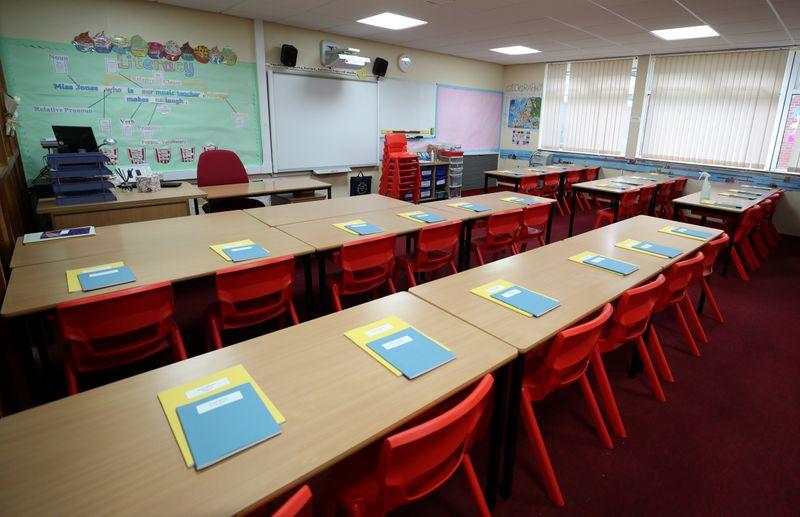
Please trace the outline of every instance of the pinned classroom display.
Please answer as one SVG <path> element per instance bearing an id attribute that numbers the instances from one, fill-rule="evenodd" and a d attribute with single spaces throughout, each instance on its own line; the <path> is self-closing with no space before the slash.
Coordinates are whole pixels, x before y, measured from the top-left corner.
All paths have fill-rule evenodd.
<path id="1" fill-rule="evenodd" d="M 634 272 L 639 270 L 639 266 L 627 262 L 590 252 L 585 252 L 569 257 L 569 260 L 592 267 L 611 272 L 622 276 L 626 276 Z"/>
<path id="2" fill-rule="evenodd" d="M 59 230 L 53 230 L 41 232 L 30 233 L 23 235 L 23 244 L 28 244 L 52 241 L 71 238 L 80 237 L 93 236 L 97 234 L 94 226 L 84 226 L 82 227 L 78 227 Z"/>
<path id="3" fill-rule="evenodd" d="M 240 364 L 235 366 L 158 393 L 158 398 L 187 467 L 195 466 L 196 460 L 192 452 L 177 411 L 179 407 L 213 398 L 236 387 L 249 385 L 273 421 L 277 424 L 285 423 L 285 418 L 252 378 L 243 366 Z"/>
<path id="4" fill-rule="evenodd" d="M 681 254 L 683 252 L 677 249 L 661 245 L 647 241 L 639 241 L 632 239 L 627 239 L 614 245 L 618 247 L 662 258 L 673 258 Z"/>
<path id="5" fill-rule="evenodd" d="M 697 240 L 705 241 L 714 236 L 710 233 L 683 227 L 670 226 L 666 226 L 659 229 L 659 232 L 691 238 Z"/>
<path id="6" fill-rule="evenodd" d="M 467 202 L 458 202 L 456 203 L 451 203 L 446 206 L 448 206 L 465 210 L 473 212 L 482 212 L 489 211 L 491 208 L 479 204 Z"/>
<path id="7" fill-rule="evenodd" d="M 399 216 L 416 222 L 431 223 L 435 223 L 447 221 L 447 219 L 436 214 L 429 213 L 421 211 L 412 211 L 410 212 L 398 213 Z"/>
<path id="8" fill-rule="evenodd" d="M 365 236 L 384 232 L 382 228 L 370 224 L 360 219 L 333 224 L 333 226 L 355 235 Z"/>
<path id="9" fill-rule="evenodd" d="M 396 376 L 404 375 L 407 379 L 411 380 L 455 359 L 455 355 L 445 346 L 422 333 L 395 315 L 386 318 L 352 330 L 345 332 L 345 336 L 385 367 Z"/>
<path id="10" fill-rule="evenodd" d="M 553 310 L 561 305 L 559 301 L 534 291 L 529 290 L 507 281 L 500 279 L 472 289 L 470 292 L 528 317 L 539 317 Z"/>
<path id="11" fill-rule="evenodd" d="M 127 283 L 134 282 L 136 279 L 131 270 L 121 262 L 116 262 L 107 264 L 75 269 L 66 271 L 67 285 L 69 293 L 84 291 L 90 291 L 106 287 Z"/>
<path id="12" fill-rule="evenodd" d="M 271 254 L 268 250 L 248 239 L 246 240 L 236 241 L 225 243 L 212 245 L 209 247 L 227 261 L 237 262 L 270 256 Z"/>

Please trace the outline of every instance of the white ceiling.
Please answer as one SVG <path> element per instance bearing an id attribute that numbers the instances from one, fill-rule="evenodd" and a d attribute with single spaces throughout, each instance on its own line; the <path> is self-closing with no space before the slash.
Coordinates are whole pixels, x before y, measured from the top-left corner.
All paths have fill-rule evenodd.
<path id="1" fill-rule="evenodd" d="M 527 63 L 659 53 L 796 45 L 800 43 L 800 0 L 157 0 L 164 3 L 250 18 L 257 18 L 294 26 L 503 64 Z M 360 24 L 355 20 L 384 12 L 388 11 L 428 21 L 426 25 L 405 30 L 393 31 Z M 649 30 L 698 25 L 708 24 L 720 33 L 722 37 L 668 42 L 651 35 Z M 539 54 L 508 57 L 488 50 L 492 48 L 523 44 L 540 50 Z"/>

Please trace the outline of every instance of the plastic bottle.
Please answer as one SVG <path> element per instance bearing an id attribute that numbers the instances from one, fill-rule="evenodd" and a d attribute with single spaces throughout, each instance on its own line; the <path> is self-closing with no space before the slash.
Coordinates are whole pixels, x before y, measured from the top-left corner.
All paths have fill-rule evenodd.
<path id="1" fill-rule="evenodd" d="M 711 196 L 711 186 L 709 180 L 710 174 L 702 170 L 699 175 L 699 176 L 703 181 L 700 193 L 700 200 L 702 201 L 706 200 L 710 200 Z"/>

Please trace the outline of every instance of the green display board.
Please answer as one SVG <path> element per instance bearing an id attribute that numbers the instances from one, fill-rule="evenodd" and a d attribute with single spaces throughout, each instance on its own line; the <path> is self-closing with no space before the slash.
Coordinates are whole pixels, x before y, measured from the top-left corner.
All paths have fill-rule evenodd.
<path id="1" fill-rule="evenodd" d="M 102 149 L 120 165 L 146 163 L 156 172 L 186 171 L 193 176 L 199 155 L 206 148 L 230 149 L 236 152 L 246 166 L 262 166 L 256 64 L 238 61 L 234 50 L 200 45 L 194 48 L 187 43 L 180 47 L 173 40 L 165 43 L 145 42 L 140 36 L 107 38 L 101 33 L 93 38 L 84 33 L 71 42 L 53 42 L 0 38 L 0 53 L 10 94 L 20 97 L 18 135 L 27 178 L 34 178 L 43 165 L 44 150 L 40 144 L 40 138 L 53 138 L 52 125 L 91 126 L 99 143 L 111 136 L 117 143 Z"/>

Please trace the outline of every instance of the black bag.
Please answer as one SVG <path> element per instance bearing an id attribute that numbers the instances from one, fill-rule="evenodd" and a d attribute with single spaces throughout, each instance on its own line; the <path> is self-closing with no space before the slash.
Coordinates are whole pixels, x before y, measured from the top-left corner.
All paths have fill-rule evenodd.
<path id="1" fill-rule="evenodd" d="M 366 195 L 371 193 L 372 177 L 364 175 L 362 171 L 356 175 L 350 177 L 350 196 Z"/>

